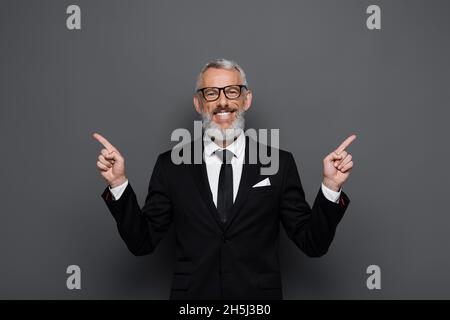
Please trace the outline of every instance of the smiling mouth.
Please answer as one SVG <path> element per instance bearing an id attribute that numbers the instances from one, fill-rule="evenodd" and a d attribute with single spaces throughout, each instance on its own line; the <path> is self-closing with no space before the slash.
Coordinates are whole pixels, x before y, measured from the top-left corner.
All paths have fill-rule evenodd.
<path id="1" fill-rule="evenodd" d="M 228 122 L 234 119 L 233 113 L 234 115 L 235 110 L 220 110 L 214 112 L 214 117 L 216 122 L 220 123 L 224 122 Z"/>
<path id="2" fill-rule="evenodd" d="M 229 109 L 225 110 L 217 110 L 213 112 L 214 115 L 225 116 L 230 115 L 230 114 L 235 112 L 237 110 L 232 110 Z"/>

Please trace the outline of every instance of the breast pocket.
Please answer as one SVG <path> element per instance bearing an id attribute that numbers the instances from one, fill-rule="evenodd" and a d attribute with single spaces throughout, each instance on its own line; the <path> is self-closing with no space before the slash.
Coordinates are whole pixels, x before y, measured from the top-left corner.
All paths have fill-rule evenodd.
<path id="1" fill-rule="evenodd" d="M 250 195 L 253 194 L 263 195 L 266 194 L 268 195 L 276 193 L 275 192 L 275 188 L 272 186 L 262 186 L 260 187 L 252 187 L 250 191 L 249 192 Z"/>

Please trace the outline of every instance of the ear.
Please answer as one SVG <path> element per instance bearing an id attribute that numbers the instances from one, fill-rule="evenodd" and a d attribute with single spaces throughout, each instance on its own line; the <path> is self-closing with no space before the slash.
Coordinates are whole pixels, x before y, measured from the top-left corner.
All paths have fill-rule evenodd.
<path id="1" fill-rule="evenodd" d="M 252 92 L 251 90 L 247 90 L 244 102 L 244 110 L 246 111 L 251 107 L 252 101 Z"/>
<path id="2" fill-rule="evenodd" d="M 196 111 L 200 114 L 202 113 L 202 108 L 201 103 L 197 94 L 194 94 L 193 99 L 194 106 Z"/>

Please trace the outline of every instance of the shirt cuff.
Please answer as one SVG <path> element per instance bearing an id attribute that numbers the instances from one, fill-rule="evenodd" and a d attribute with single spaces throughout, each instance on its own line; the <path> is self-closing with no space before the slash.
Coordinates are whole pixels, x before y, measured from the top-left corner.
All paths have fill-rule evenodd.
<path id="1" fill-rule="evenodd" d="M 109 185 L 109 189 L 113 196 L 114 200 L 119 200 L 119 199 L 123 193 L 126 188 L 128 184 L 128 178 L 125 182 L 120 185 L 113 188 L 112 189 Z"/>
<path id="2" fill-rule="evenodd" d="M 341 193 L 342 188 L 338 191 L 331 190 L 322 183 L 321 188 L 322 191 L 324 195 L 329 201 L 337 203 L 339 202 L 339 200 Z"/>

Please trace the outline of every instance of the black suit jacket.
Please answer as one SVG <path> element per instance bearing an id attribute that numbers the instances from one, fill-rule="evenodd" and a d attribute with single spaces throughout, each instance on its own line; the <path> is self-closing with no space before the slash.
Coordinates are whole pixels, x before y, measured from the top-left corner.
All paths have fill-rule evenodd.
<path id="1" fill-rule="evenodd" d="M 326 199 L 320 188 L 312 208 L 307 204 L 293 155 L 279 149 L 279 171 L 274 175 L 269 176 L 271 186 L 252 188 L 253 185 L 266 178 L 260 174 L 261 164 L 249 164 L 248 157 L 249 144 L 247 139 L 243 169 L 240 184 L 231 215 L 224 226 L 220 221 L 210 190 L 205 164 L 172 164 L 170 151 L 159 154 L 150 181 L 145 204 L 141 209 L 130 183 L 116 202 L 107 187 L 102 195 L 117 224 L 119 232 L 131 252 L 138 256 L 152 253 L 171 225 L 175 228 L 176 244 L 176 257 L 170 299 L 282 299 L 282 287 L 278 254 L 280 222 L 293 242 L 308 256 L 317 257 L 326 253 L 334 237 L 336 228 L 350 200 L 343 192 L 338 204 Z"/>

